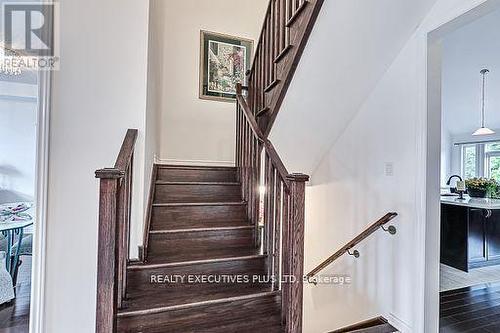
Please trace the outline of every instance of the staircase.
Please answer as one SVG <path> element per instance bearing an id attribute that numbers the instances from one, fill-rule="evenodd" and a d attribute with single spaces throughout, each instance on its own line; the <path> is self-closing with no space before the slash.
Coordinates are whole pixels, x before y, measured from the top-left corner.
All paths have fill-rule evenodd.
<path id="1" fill-rule="evenodd" d="M 149 332 L 255 332 L 256 326 L 266 332 L 282 332 L 280 301 L 280 293 L 273 290 L 266 278 L 266 256 L 259 253 L 256 229 L 246 218 L 247 205 L 241 198 L 241 186 L 237 179 L 236 168 L 214 167 L 185 167 L 158 165 L 157 168 L 148 244 L 145 263 L 128 265 L 126 297 L 122 307 L 118 312 L 118 332 Z M 194 281 L 197 278 L 219 278 L 219 283 Z"/>

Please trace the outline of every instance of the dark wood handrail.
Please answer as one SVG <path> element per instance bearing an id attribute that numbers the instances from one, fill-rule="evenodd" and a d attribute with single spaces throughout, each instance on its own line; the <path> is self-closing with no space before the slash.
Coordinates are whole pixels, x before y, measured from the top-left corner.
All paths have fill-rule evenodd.
<path id="1" fill-rule="evenodd" d="M 132 159 L 135 145 L 137 139 L 138 131 L 137 129 L 128 129 L 122 144 L 114 166 L 113 168 L 106 168 L 100 169 L 96 171 L 96 178 L 121 178 L 125 176 L 125 172 L 127 167 Z"/>
<path id="2" fill-rule="evenodd" d="M 96 318 L 96 333 L 108 333 L 116 331 L 117 309 L 121 308 L 126 294 L 127 277 L 126 272 L 130 247 L 130 229 L 132 197 L 133 161 L 135 144 L 138 132 L 136 129 L 128 129 L 113 168 L 98 169 L 95 173 L 96 178 L 100 179 L 99 203 L 98 240 L 97 287 Z"/>
<path id="3" fill-rule="evenodd" d="M 353 248 L 383 226 L 395 218 L 399 214 L 392 212 L 387 214 L 371 225 L 361 233 L 352 240 L 345 245 L 331 256 L 325 260 L 305 276 L 309 279 L 313 277 L 322 270 Z"/>
<path id="4" fill-rule="evenodd" d="M 252 131 L 257 138 L 264 146 L 274 166 L 276 167 L 277 171 L 283 180 L 287 188 L 290 186 L 289 182 L 287 178 L 290 175 L 283 163 L 272 143 L 266 138 L 258 125 L 254 116 L 245 99 L 241 91 L 245 89 L 241 84 L 237 84 L 237 96 L 237 102 L 240 106 L 246 119 L 249 124 Z"/>
<path id="5" fill-rule="evenodd" d="M 288 280 L 282 283 L 272 282 L 272 290 L 281 291 L 282 315 L 286 333 L 298 333 L 302 331 L 302 303 L 303 281 L 305 190 L 305 184 L 309 179 L 308 175 L 298 174 L 289 174 L 281 159 L 272 144 L 263 134 L 248 104 L 247 99 L 242 94 L 243 86 L 237 85 L 236 120 L 236 163 L 238 179 L 242 185 L 242 198 L 247 204 L 247 213 L 248 219 L 255 227 L 256 248 L 262 245 L 263 253 L 266 257 L 267 275 L 275 277 L 274 281 Z M 290 282 L 290 277 L 295 277 L 294 282 Z M 264 224 L 263 228 L 259 227 L 260 222 Z"/>

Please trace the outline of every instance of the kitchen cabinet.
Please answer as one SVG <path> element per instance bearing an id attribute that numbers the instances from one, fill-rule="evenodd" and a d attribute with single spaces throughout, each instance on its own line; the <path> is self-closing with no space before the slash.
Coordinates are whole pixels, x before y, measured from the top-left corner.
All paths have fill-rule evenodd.
<path id="1" fill-rule="evenodd" d="M 500 264 L 500 200 L 490 199 L 469 199 L 462 201 L 455 201 L 459 199 L 446 198 L 441 200 L 441 262 L 448 265 L 466 272 L 474 268 Z"/>

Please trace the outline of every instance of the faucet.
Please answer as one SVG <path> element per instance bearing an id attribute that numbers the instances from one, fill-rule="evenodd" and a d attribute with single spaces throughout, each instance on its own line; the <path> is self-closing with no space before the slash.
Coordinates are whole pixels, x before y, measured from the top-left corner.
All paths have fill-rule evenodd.
<path id="1" fill-rule="evenodd" d="M 462 177 L 458 175 L 452 175 L 448 180 L 446 184 L 447 185 L 449 186 L 451 184 L 451 180 L 454 178 L 458 178 L 460 180 L 458 181 L 463 181 Z M 455 187 L 450 187 L 450 192 L 453 193 L 457 193 L 457 188 Z M 462 198 L 462 193 L 460 193 L 460 197 Z"/>
<path id="2" fill-rule="evenodd" d="M 462 177 L 458 175 L 452 175 L 448 180 L 446 184 L 447 185 L 449 186 L 451 184 L 451 180 L 454 178 L 458 178 L 461 181 L 463 181 Z"/>

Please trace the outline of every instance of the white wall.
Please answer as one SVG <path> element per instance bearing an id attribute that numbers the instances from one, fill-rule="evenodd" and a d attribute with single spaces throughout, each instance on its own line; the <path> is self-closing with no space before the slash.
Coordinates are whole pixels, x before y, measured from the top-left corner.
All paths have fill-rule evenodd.
<path id="1" fill-rule="evenodd" d="M 460 149 L 452 145 L 457 142 L 468 142 L 487 139 L 492 139 L 499 136 L 484 137 L 478 138 L 471 135 L 480 125 L 481 76 L 479 72 L 484 68 L 490 69 L 491 73 L 487 76 L 486 115 L 486 125 L 493 129 L 500 129 L 500 103 L 500 97 L 495 92 L 500 90 L 500 59 L 498 55 L 500 51 L 500 40 L 497 35 L 500 25 L 500 9 L 491 13 L 472 22 L 444 36 L 442 44 L 443 52 L 442 66 L 443 84 L 442 105 L 443 109 L 442 130 L 442 145 L 443 157 L 449 157 L 442 160 L 442 185 L 453 174 L 460 174 Z"/>
<path id="2" fill-rule="evenodd" d="M 359 247 L 362 256 L 358 261 L 347 256 L 328 268 L 323 274 L 337 273 L 352 275 L 353 283 L 350 287 L 322 286 L 305 286 L 304 321 L 304 332 L 321 332 L 363 320 L 376 315 L 386 315 L 402 332 L 437 332 L 438 317 L 439 231 L 439 113 L 437 119 L 429 117 L 438 127 L 427 124 L 427 38 L 429 32 L 480 4 L 482 0 L 439 0 L 408 41 L 348 124 L 344 128 L 312 176 L 312 181 L 307 190 L 306 203 L 306 270 L 313 267 L 376 219 L 388 211 L 397 211 L 400 215 L 395 221 L 399 233 L 392 238 L 380 231 Z M 274 139 L 282 141 L 277 151 L 296 155 L 288 160 L 297 159 L 297 146 L 285 140 L 287 131 L 273 132 Z M 326 99 L 319 99 L 308 107 L 309 117 L 313 118 L 321 107 L 331 103 Z M 427 173 L 427 128 L 432 129 L 434 150 L 429 156 L 430 173 Z M 293 114 L 284 108 L 277 119 L 293 123 Z M 394 176 L 385 176 L 384 167 L 387 162 L 394 163 Z M 311 78 L 307 85 L 315 87 L 320 79 Z M 330 112 L 349 112 L 341 107 Z M 332 84 L 328 88 L 334 92 L 339 87 Z M 427 194 L 427 185 L 435 191 Z M 307 132 L 314 137 L 318 130 Z M 439 94 L 439 90 L 432 90 L 431 94 Z M 435 201 L 426 201 L 428 195 Z M 437 74 L 431 69 L 431 76 Z"/>
<path id="3" fill-rule="evenodd" d="M 235 126 L 235 103 L 209 101 L 199 99 L 200 30 L 208 30 L 257 40 L 262 24 L 268 0 L 192 0 L 174 1 L 152 0 L 157 11 L 154 17 L 162 23 L 153 23 L 154 29 L 159 29 L 157 51 L 162 63 L 159 94 L 160 128 L 161 141 L 159 158 L 168 162 L 177 161 L 195 161 L 214 162 L 218 164 L 234 164 Z"/>
<path id="4" fill-rule="evenodd" d="M 500 128 L 500 97 L 496 92 L 500 90 L 500 41 L 497 34 L 500 29 L 500 9 L 491 13 L 443 37 L 443 128 L 451 134 L 455 135 L 474 132 L 480 126 L 481 76 L 479 72 L 484 68 L 488 68 L 491 72 L 487 75 L 486 125 L 491 128 Z"/>
<path id="5" fill-rule="evenodd" d="M 53 103 L 50 116 L 50 143 L 45 302 L 45 332 L 56 333 L 93 333 L 95 325 L 98 195 L 98 182 L 94 177 L 94 169 L 113 166 L 127 128 L 139 128 L 139 138 L 137 144 L 134 186 L 134 198 L 143 198 L 146 92 L 148 25 L 148 1 L 125 0 L 89 1 L 70 0 L 61 2 L 60 27 L 61 58 L 60 71 L 54 72 Z M 134 200 L 133 215 L 134 229 L 143 223 L 143 200 Z"/>
<path id="6" fill-rule="evenodd" d="M 4 203 L 20 201 L 32 201 L 34 198 L 34 189 L 35 185 L 34 181 L 35 164 L 37 97 L 37 85 L 7 81 L 0 81 L 0 204 Z"/>

